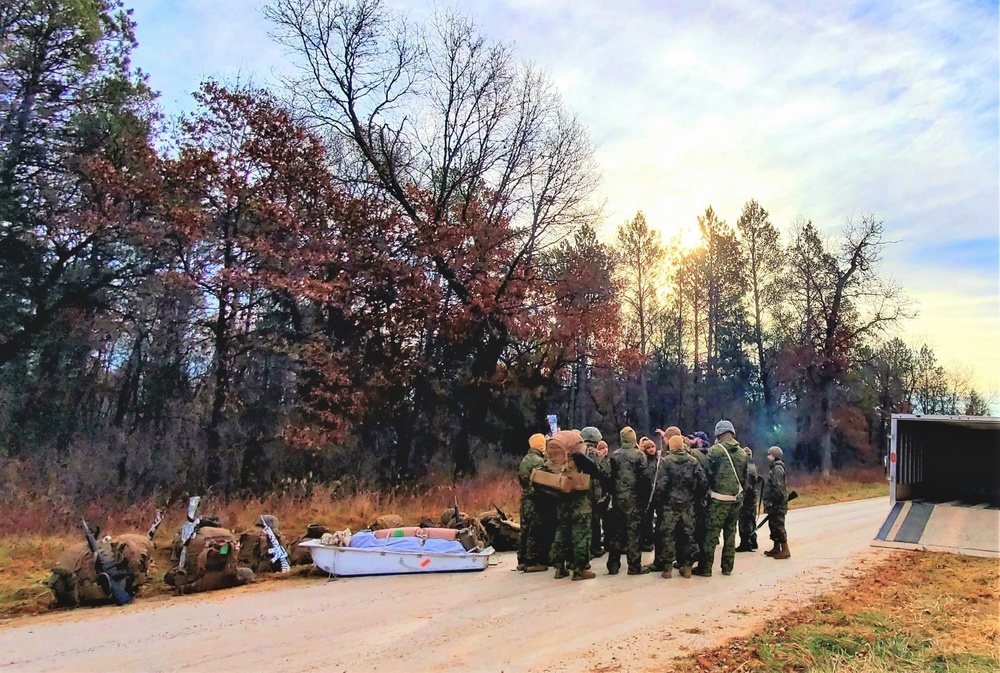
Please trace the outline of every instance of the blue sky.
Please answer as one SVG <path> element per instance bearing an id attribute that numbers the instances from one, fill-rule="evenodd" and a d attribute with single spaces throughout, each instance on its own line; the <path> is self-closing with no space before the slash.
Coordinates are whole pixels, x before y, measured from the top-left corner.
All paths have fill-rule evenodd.
<path id="1" fill-rule="evenodd" d="M 919 304 L 920 315 L 899 332 L 910 343 L 930 342 L 944 362 L 968 369 L 981 389 L 1000 390 L 1000 19 L 996 2 L 805 2 L 751 0 L 712 2 L 561 0 L 484 0 L 459 3 L 491 37 L 516 43 L 516 54 L 550 71 L 566 102 L 591 130 L 604 176 L 602 192 L 607 201 L 607 232 L 640 209 L 668 237 L 694 225 L 696 216 L 709 205 L 733 224 L 745 200 L 756 197 L 783 229 L 801 215 L 834 235 L 849 215 L 874 211 L 896 243 L 886 251 L 885 268 Z M 283 49 L 270 41 L 258 0 L 133 0 L 140 44 L 134 60 L 148 73 L 168 115 L 191 107 L 190 94 L 204 77 L 251 77 L 264 84 L 289 67 Z M 401 0 L 389 3 L 418 21 L 431 13 L 431 3 Z"/>

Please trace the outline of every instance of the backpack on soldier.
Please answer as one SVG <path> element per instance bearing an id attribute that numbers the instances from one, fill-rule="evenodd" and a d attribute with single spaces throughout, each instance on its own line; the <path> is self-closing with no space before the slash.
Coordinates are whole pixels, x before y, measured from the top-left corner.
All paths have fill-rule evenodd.
<path id="1" fill-rule="evenodd" d="M 57 559 L 48 582 L 57 604 L 61 606 L 76 607 L 81 605 L 107 602 L 111 599 L 98 582 L 95 558 L 85 541 L 68 547 Z M 113 559 L 117 566 L 124 574 L 125 590 L 131 596 L 135 596 L 148 579 L 152 547 L 152 543 L 147 536 L 135 534 L 124 534 L 110 540 L 105 539 L 98 541 L 99 550 L 107 558 Z"/>
<path id="2" fill-rule="evenodd" d="M 234 534 L 227 529 L 209 526 L 198 527 L 195 534 L 187 545 L 185 568 L 173 567 L 166 575 L 164 579 L 167 584 L 173 586 L 178 594 L 193 593 L 231 587 L 251 581 L 253 574 L 252 570 L 238 568 L 239 544 Z M 179 550 L 175 549 L 175 553 L 179 554 Z"/>

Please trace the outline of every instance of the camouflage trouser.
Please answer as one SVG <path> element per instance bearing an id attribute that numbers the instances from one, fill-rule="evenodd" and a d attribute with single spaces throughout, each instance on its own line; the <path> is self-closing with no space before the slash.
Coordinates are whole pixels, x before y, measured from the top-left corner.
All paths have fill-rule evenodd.
<path id="1" fill-rule="evenodd" d="M 521 533 L 519 540 L 517 557 L 519 564 L 530 565 L 548 565 L 550 561 L 550 549 L 552 544 L 554 509 L 554 503 L 549 497 L 534 495 L 527 495 L 522 497 L 520 513 Z"/>
<path id="2" fill-rule="evenodd" d="M 698 559 L 704 557 L 704 546 L 707 529 L 708 506 L 704 498 L 697 500 L 694 506 L 695 526 L 694 536 L 698 549 Z"/>
<path id="3" fill-rule="evenodd" d="M 787 511 L 787 505 L 777 508 L 769 512 L 769 517 L 768 522 L 770 533 L 770 539 L 776 543 L 787 543 L 787 535 L 785 527 L 785 519 Z"/>
<path id="4" fill-rule="evenodd" d="M 569 495 L 557 503 L 555 539 L 552 544 L 552 560 L 555 565 L 564 564 L 571 571 L 583 571 L 591 559 L 591 514 L 592 510 L 589 495 Z"/>
<path id="5" fill-rule="evenodd" d="M 744 494 L 744 500 L 739 515 L 739 534 L 741 545 L 753 546 L 757 546 L 756 524 L 757 502 L 756 497 L 753 491 L 747 490 Z"/>
<path id="6" fill-rule="evenodd" d="M 638 508 L 624 508 L 614 505 L 608 513 L 609 529 L 607 535 L 608 555 L 607 566 L 609 570 L 618 570 L 621 565 L 621 554 L 625 554 L 627 563 L 630 568 L 641 566 L 640 530 L 642 510 Z"/>
<path id="7" fill-rule="evenodd" d="M 702 564 L 705 569 L 710 569 L 713 565 L 715 552 L 719 542 L 719 533 L 723 533 L 723 546 L 721 566 L 724 573 L 731 572 L 734 566 L 735 554 L 735 540 L 740 504 L 736 502 L 727 502 L 716 500 L 711 500 L 709 507 L 704 548 L 702 558 Z"/>
<path id="8" fill-rule="evenodd" d="M 670 569 L 676 559 L 680 565 L 691 565 L 698 557 L 698 546 L 695 540 L 695 519 L 693 506 L 679 508 L 662 507 L 657 510 L 657 521 L 656 552 L 654 565 L 657 570 L 663 570 Z"/>
<path id="9" fill-rule="evenodd" d="M 591 540 L 592 552 L 596 552 L 604 547 L 604 531 L 602 525 L 606 516 L 607 506 L 600 501 L 592 502 L 591 527 Z"/>

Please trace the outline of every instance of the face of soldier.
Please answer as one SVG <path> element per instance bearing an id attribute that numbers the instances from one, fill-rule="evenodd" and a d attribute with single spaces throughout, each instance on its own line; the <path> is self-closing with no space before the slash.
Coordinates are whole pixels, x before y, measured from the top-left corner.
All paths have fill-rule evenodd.
<path id="1" fill-rule="evenodd" d="M 767 459 L 769 463 L 773 463 L 775 460 L 775 456 L 772 454 L 770 452 L 767 456 Z"/>

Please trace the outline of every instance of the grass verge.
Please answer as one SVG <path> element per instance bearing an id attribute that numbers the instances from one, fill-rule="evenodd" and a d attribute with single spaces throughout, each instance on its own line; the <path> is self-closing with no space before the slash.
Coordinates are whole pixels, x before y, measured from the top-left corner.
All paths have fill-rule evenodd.
<path id="1" fill-rule="evenodd" d="M 388 491 L 366 490 L 347 492 L 335 486 L 314 486 L 259 498 L 228 499 L 214 495 L 203 498 L 199 513 L 218 516 L 224 526 L 238 532 L 251 527 L 262 513 L 277 515 L 285 539 L 290 542 L 302 534 L 309 523 L 318 522 L 335 529 L 362 529 L 381 514 L 398 514 L 410 525 L 425 519 L 435 520 L 457 499 L 462 510 L 475 513 L 490 509 L 494 503 L 516 518 L 520 500 L 520 489 L 512 474 L 497 472 L 458 484 L 440 480 L 415 488 L 399 488 Z M 44 499 L 35 501 L 27 494 L 0 506 L 0 619 L 52 611 L 52 595 L 41 582 L 49 577 L 51 567 L 62 549 L 82 539 L 77 528 L 80 514 L 109 534 L 147 531 L 156 507 L 153 501 L 126 504 L 112 496 L 89 505 L 82 513 L 69 506 Z M 856 470 L 823 478 L 796 474 L 791 485 L 801 496 L 791 504 L 798 507 L 886 495 L 885 484 L 881 470 Z M 170 566 L 169 544 L 183 520 L 187 502 L 180 500 L 169 507 L 156 537 L 155 569 L 150 583 L 143 588 L 139 598 L 168 594 L 171 590 L 161 579 Z M 274 576 L 262 576 L 262 581 L 271 581 Z"/>
<path id="2" fill-rule="evenodd" d="M 798 492 L 800 497 L 790 502 L 790 508 L 794 509 L 878 497 L 888 497 L 889 487 L 883 468 L 874 468 L 854 468 L 837 472 L 827 477 L 815 474 L 790 472 L 789 488 Z"/>
<path id="3" fill-rule="evenodd" d="M 886 673 L 899 671 L 984 673 L 1000 670 L 1000 560 L 947 554 L 899 552 L 873 568 L 844 590 L 822 597 L 813 603 L 769 623 L 751 637 L 736 639 L 713 650 L 692 655 L 676 662 L 671 670 L 681 673 L 782 673 L 800 671 L 823 673 Z"/>

